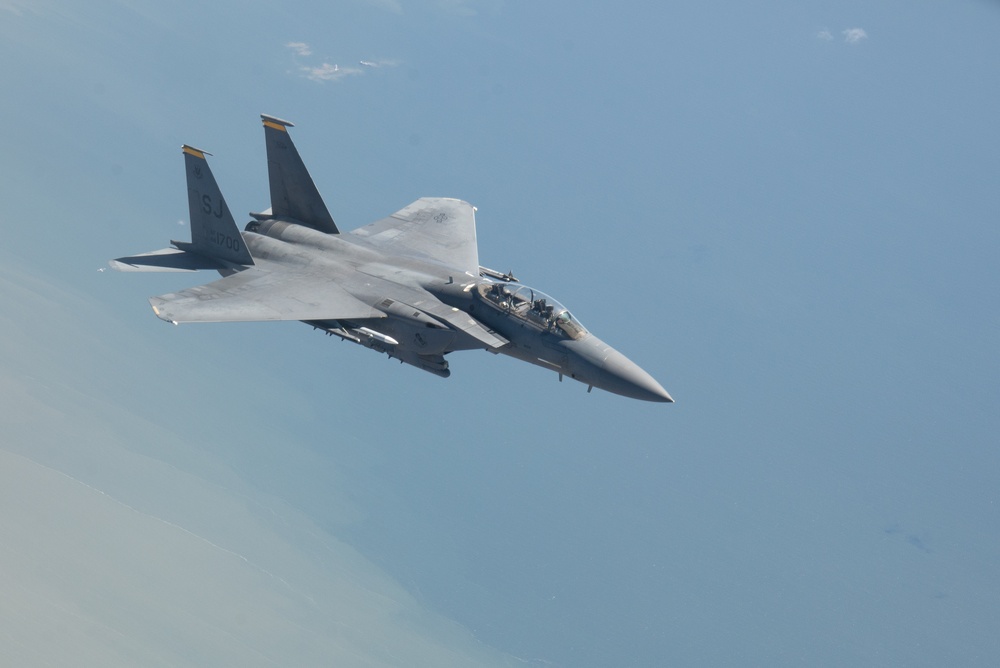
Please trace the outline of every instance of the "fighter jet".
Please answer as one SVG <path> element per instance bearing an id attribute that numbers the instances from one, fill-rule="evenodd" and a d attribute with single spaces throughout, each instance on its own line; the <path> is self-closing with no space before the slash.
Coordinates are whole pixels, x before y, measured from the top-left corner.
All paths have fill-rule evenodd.
<path id="1" fill-rule="evenodd" d="M 463 200 L 423 197 L 387 217 L 349 232 L 339 230 L 289 135 L 290 122 L 262 114 L 268 164 L 271 208 L 255 214 L 241 233 L 209 167 L 204 150 L 183 145 L 190 214 L 191 242 L 171 241 L 172 247 L 110 261 L 111 267 L 119 271 L 164 272 L 214 270 L 224 276 L 214 282 L 148 299 L 157 317 L 172 323 L 206 322 L 301 321 L 313 327 L 444 378 L 451 374 L 445 355 L 455 351 L 481 349 L 526 361 L 587 385 L 625 396 L 653 402 L 672 402 L 672 398 L 652 376 L 590 332 L 557 299 L 521 283 L 512 275 L 479 265 L 474 207 Z"/>

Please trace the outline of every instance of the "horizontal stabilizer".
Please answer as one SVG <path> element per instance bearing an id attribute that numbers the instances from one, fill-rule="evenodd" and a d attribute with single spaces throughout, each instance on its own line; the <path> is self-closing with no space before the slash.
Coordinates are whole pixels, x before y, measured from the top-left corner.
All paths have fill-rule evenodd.
<path id="1" fill-rule="evenodd" d="M 157 317 L 170 322 L 217 322 L 354 319 L 381 318 L 386 315 L 361 301 L 329 279 L 317 274 L 299 274 L 273 273 L 257 268 L 252 268 L 207 284 L 172 293 L 150 298 L 150 302 Z"/>
<path id="2" fill-rule="evenodd" d="M 191 272 L 201 270 L 216 270 L 224 268 L 223 264 L 200 255 L 173 248 L 166 248 L 159 250 L 142 254 L 114 259 L 108 262 L 112 269 L 124 272 Z"/>

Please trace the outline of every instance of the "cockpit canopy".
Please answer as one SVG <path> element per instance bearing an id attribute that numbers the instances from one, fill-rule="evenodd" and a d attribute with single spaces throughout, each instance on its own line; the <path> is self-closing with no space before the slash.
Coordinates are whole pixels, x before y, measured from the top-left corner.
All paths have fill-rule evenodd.
<path id="1" fill-rule="evenodd" d="M 552 333 L 574 339 L 581 338 L 588 333 L 581 323 L 560 303 L 548 295 L 523 284 L 494 282 L 486 282 L 479 285 L 479 293 L 486 300 L 499 309 L 509 314 L 534 324 Z"/>

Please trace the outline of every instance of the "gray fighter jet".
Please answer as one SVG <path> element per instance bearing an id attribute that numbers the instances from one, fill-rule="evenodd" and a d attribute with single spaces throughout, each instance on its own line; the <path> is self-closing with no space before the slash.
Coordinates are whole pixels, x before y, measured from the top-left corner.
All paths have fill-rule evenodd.
<path id="1" fill-rule="evenodd" d="M 521 359 L 596 388 L 647 401 L 672 402 L 670 395 L 648 373 L 591 333 L 559 301 L 500 272 L 479 266 L 474 207 L 467 202 L 446 198 L 421 198 L 391 216 L 343 234 L 332 218 L 289 135 L 287 121 L 262 114 L 269 172 L 271 208 L 253 216 L 241 234 L 208 165 L 205 151 L 184 145 L 192 241 L 171 241 L 172 248 L 111 260 L 111 267 L 120 271 L 180 271 L 215 270 L 224 276 L 215 282 L 149 299 L 156 316 L 171 323 L 295 320 L 445 378 L 451 374 L 444 355 L 457 350 L 483 349 Z"/>

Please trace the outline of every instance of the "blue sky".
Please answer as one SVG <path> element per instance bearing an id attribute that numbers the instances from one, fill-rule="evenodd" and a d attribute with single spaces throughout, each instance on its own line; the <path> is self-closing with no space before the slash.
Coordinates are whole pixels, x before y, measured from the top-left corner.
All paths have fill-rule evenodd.
<path id="1" fill-rule="evenodd" d="M 376 665 L 995 665 L 1000 658 L 1000 523 L 997 511 L 1000 273 L 997 269 L 1000 94 L 994 88 L 1000 8 L 989 2 L 808 2 L 624 4 L 371 1 L 248 6 L 241 3 L 0 1 L 3 221 L 0 364 L 1 444 L 0 652 L 30 665 L 73 658 L 83 665 L 327 664 Z M 153 316 L 144 298 L 196 284 L 201 277 L 99 273 L 111 257 L 158 248 L 188 234 L 180 144 L 203 147 L 234 213 L 268 206 L 260 112 L 292 120 L 299 149 L 339 226 L 354 229 L 424 196 L 455 196 L 476 204 L 481 261 L 557 296 L 593 331 L 651 372 L 678 402 L 655 406 L 600 393 L 508 359 L 479 353 L 455 354 L 446 382 L 293 324 L 167 326 Z"/>

